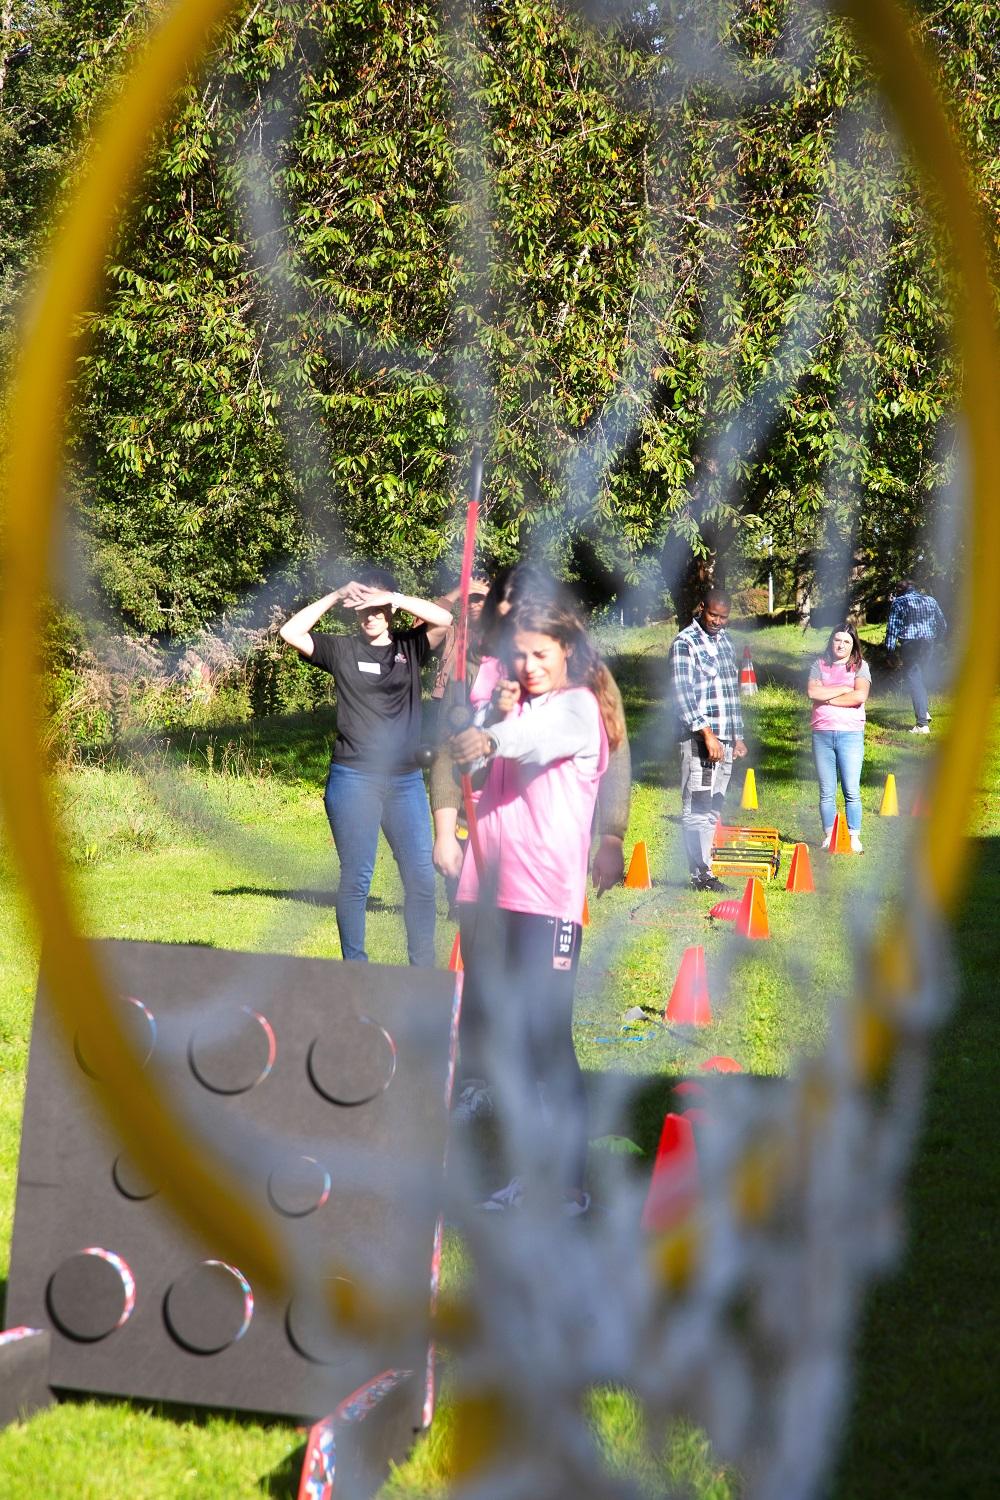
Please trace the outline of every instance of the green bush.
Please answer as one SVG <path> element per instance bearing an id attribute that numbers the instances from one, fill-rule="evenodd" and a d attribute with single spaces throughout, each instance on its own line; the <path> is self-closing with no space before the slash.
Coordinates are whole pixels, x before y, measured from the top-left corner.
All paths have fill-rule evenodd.
<path id="1" fill-rule="evenodd" d="M 312 711 L 331 701 L 331 679 L 327 674 L 317 671 L 296 652 L 284 647 L 276 636 L 268 636 L 247 660 L 246 671 L 248 697 L 251 714 L 256 717 Z"/>

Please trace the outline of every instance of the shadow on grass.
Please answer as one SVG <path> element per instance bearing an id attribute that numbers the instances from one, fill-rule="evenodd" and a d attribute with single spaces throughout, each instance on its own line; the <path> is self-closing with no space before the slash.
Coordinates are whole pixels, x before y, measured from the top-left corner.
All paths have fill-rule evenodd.
<path id="1" fill-rule="evenodd" d="M 1000 1259 L 996 1253 L 1000 1215 L 1000 1151 L 995 1120 L 1000 1092 L 1000 1051 L 997 1044 L 996 915 L 1000 902 L 1000 839 L 970 842 L 970 859 L 978 858 L 954 938 L 959 980 L 956 1009 L 936 1040 L 928 1086 L 924 1126 L 911 1171 L 907 1203 L 906 1245 L 900 1265 L 869 1297 L 859 1341 L 855 1390 L 837 1473 L 828 1493 L 831 1500 L 880 1500 L 891 1495 L 940 1500 L 985 1500 L 997 1493 L 996 1435 L 1000 1430 L 1000 1383 L 996 1375 L 996 1336 L 1000 1321 Z"/>
<path id="2" fill-rule="evenodd" d="M 259 1492 L 275 1500 L 296 1500 L 299 1490 L 302 1466 L 304 1461 L 307 1443 L 301 1440 L 271 1472 L 261 1477 L 258 1483 Z"/>
<path id="3" fill-rule="evenodd" d="M 216 897 L 260 897 L 277 900 L 294 901 L 316 906 L 334 908 L 336 903 L 336 893 L 326 890 L 283 888 L 272 888 L 244 885 L 221 889 L 214 889 L 211 894 Z M 381 903 L 377 908 L 370 901 L 367 909 L 382 909 Z"/>
<path id="4" fill-rule="evenodd" d="M 329 890 L 261 887 L 244 885 L 213 890 L 212 895 L 218 897 L 260 897 L 277 900 L 293 901 L 333 909 L 336 905 L 336 892 Z M 401 903 L 388 901 L 378 896 L 369 896 L 364 909 L 369 913 L 398 914 L 404 910 Z"/>

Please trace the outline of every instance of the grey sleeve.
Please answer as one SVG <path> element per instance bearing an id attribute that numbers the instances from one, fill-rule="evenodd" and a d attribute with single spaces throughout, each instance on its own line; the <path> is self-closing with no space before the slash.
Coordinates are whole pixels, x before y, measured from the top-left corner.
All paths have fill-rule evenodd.
<path id="1" fill-rule="evenodd" d="M 855 679 L 867 680 L 870 683 L 872 679 L 869 664 L 863 659 L 855 674 Z"/>
<path id="2" fill-rule="evenodd" d="M 489 731 L 496 740 L 499 756 L 528 765 L 544 766 L 560 760 L 578 756 L 592 757 L 596 766 L 601 743 L 594 721 L 593 711 L 579 692 L 568 693 L 558 692 L 542 705 L 492 726 Z"/>

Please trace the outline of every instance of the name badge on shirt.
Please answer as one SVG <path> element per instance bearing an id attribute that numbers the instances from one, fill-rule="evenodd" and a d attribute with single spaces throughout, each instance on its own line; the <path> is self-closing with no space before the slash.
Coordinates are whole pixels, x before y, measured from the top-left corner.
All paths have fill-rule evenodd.
<path id="1" fill-rule="evenodd" d="M 368 662 L 358 661 L 358 667 L 359 671 L 374 675 L 380 675 L 381 671 L 380 664 Z"/>

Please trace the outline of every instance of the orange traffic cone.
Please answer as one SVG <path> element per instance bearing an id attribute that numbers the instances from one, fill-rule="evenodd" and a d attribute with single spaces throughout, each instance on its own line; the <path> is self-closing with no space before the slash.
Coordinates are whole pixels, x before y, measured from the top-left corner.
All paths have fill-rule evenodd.
<path id="1" fill-rule="evenodd" d="M 700 1066 L 701 1071 L 709 1072 L 713 1071 L 721 1073 L 738 1073 L 743 1071 L 742 1067 L 736 1060 L 724 1055 L 717 1055 L 704 1061 Z"/>
<path id="2" fill-rule="evenodd" d="M 664 1016 L 665 1020 L 673 1023 L 702 1026 L 710 1024 L 712 1019 L 705 967 L 704 950 L 703 946 L 693 946 L 685 949 Z"/>
<path id="3" fill-rule="evenodd" d="M 461 950 L 460 933 L 456 931 L 448 967 L 450 972 L 463 972 L 464 967 Z"/>
<path id="4" fill-rule="evenodd" d="M 642 1229 L 648 1232 L 662 1232 L 678 1224 L 697 1203 L 699 1192 L 698 1162 L 692 1122 L 681 1114 L 669 1113 L 665 1116 L 641 1222 Z"/>
<path id="5" fill-rule="evenodd" d="M 740 694 L 746 696 L 757 692 L 758 686 L 749 646 L 744 649 L 743 663 L 740 675 Z"/>
<path id="6" fill-rule="evenodd" d="M 808 847 L 806 843 L 797 843 L 794 849 L 785 888 L 788 892 L 803 893 L 811 893 L 815 891 Z"/>
<path id="7" fill-rule="evenodd" d="M 828 848 L 831 854 L 851 854 L 850 836 L 845 817 L 839 813 L 835 817 Z"/>
<path id="8" fill-rule="evenodd" d="M 585 928 L 589 927 L 591 922 L 588 899 L 585 892 L 581 920 L 581 926 Z"/>
<path id="9" fill-rule="evenodd" d="M 762 883 L 752 876 L 747 882 L 736 923 L 736 932 L 745 937 L 756 940 L 770 938 L 768 913 Z"/>
<path id="10" fill-rule="evenodd" d="M 650 874 L 647 846 L 644 841 L 639 841 L 634 847 L 624 882 L 625 887 L 636 889 L 652 889 L 652 882 Z"/>
<path id="11" fill-rule="evenodd" d="M 914 795 L 911 805 L 910 812 L 911 816 L 926 816 L 928 813 L 928 806 L 922 788 L 918 788 Z"/>

